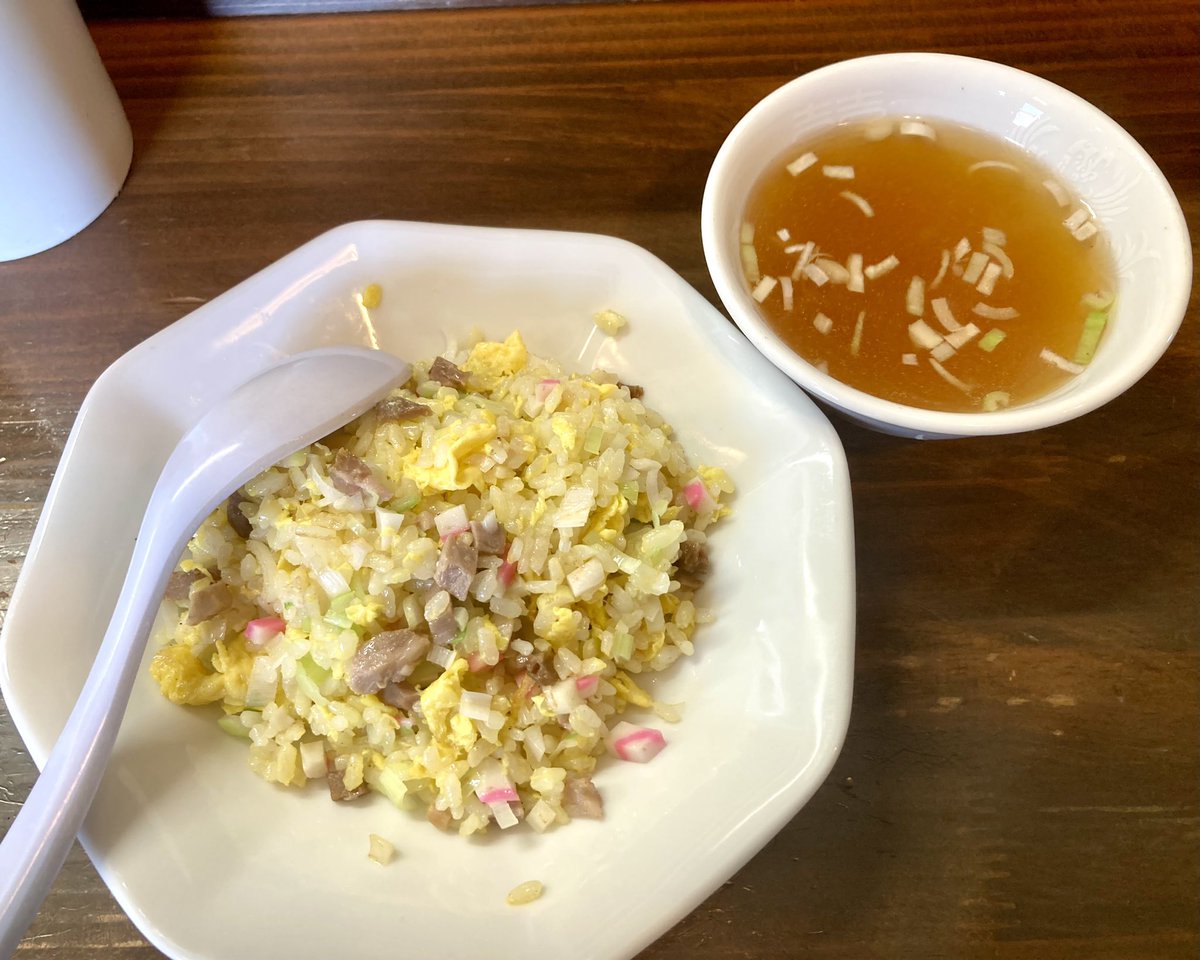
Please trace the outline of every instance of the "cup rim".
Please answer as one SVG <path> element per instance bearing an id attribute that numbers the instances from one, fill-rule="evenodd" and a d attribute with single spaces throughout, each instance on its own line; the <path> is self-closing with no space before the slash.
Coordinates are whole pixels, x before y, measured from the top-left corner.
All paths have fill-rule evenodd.
<path id="1" fill-rule="evenodd" d="M 907 52 L 874 55 L 839 61 L 801 75 L 772 91 L 750 108 L 729 133 L 715 156 L 706 181 L 701 208 L 702 241 L 709 272 L 721 301 L 742 333 L 775 365 L 808 392 L 848 414 L 914 435 L 949 436 L 1001 435 L 1038 429 L 1074 419 L 1113 400 L 1144 376 L 1166 351 L 1183 322 L 1191 292 L 1192 262 L 1188 227 L 1174 191 L 1150 155 L 1123 127 L 1093 104 L 1049 80 L 1005 64 L 954 54 Z M 1155 321 L 1148 326 L 1137 350 L 1127 354 L 1114 372 L 1061 396 L 1050 395 L 1009 409 L 992 412 L 952 412 L 932 410 L 886 400 L 840 382 L 803 359 L 776 334 L 752 305 L 748 306 L 740 269 L 723 251 L 730 183 L 729 169 L 746 139 L 785 106 L 817 83 L 842 76 L 855 77 L 895 68 L 974 73 L 976 79 L 1018 80 L 1029 94 L 1064 102 L 1128 152 L 1147 179 L 1145 189 L 1157 195 L 1163 209 L 1164 246 L 1177 260 L 1179 283 L 1165 294 L 1165 302 Z"/>

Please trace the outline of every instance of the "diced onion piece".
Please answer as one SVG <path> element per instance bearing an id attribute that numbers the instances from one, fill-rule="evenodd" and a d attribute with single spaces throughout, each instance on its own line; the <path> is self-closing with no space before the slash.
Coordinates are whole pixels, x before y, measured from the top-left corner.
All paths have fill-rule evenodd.
<path id="1" fill-rule="evenodd" d="M 496 822 L 500 829 L 504 830 L 516 825 L 518 823 L 518 819 L 513 812 L 508 802 L 496 802 L 488 805 Z"/>
<path id="2" fill-rule="evenodd" d="M 914 366 L 918 365 L 918 359 L 916 354 L 912 353 L 904 353 L 901 357 L 902 364 L 907 365 Z"/>
<path id="3" fill-rule="evenodd" d="M 942 297 L 931 299 L 930 304 L 935 317 L 944 329 L 948 332 L 952 332 L 960 329 L 962 325 L 957 322 L 948 304 L 947 298 Z"/>
<path id="4" fill-rule="evenodd" d="M 757 302 L 762 303 L 777 285 L 778 281 L 776 277 L 767 275 L 761 278 L 753 290 L 751 295 Z"/>
<path id="5" fill-rule="evenodd" d="M 854 179 L 855 173 L 854 167 L 850 165 L 824 165 L 822 169 L 823 174 L 826 178 L 848 180 Z"/>
<path id="6" fill-rule="evenodd" d="M 976 286 L 977 291 L 982 295 L 987 296 L 991 295 L 994 291 L 996 282 L 999 278 L 1002 272 L 1002 268 L 999 263 L 989 262 L 985 268 L 982 276 Z"/>
<path id="7" fill-rule="evenodd" d="M 1092 311 L 1087 317 L 1073 357 L 1074 362 L 1080 364 L 1086 364 L 1090 362 L 1094 355 L 1096 347 L 1107 322 L 1107 314 L 1100 311 Z"/>
<path id="8" fill-rule="evenodd" d="M 744 244 L 753 243 L 755 235 L 755 225 L 751 222 L 746 221 L 742 223 L 740 231 L 740 242 Z"/>
<path id="9" fill-rule="evenodd" d="M 787 276 L 780 276 L 779 280 L 781 288 L 783 305 L 783 309 L 789 312 L 793 310 L 794 302 L 793 280 Z"/>
<path id="10" fill-rule="evenodd" d="M 894 122 L 890 119 L 886 118 L 882 118 L 868 123 L 864 130 L 864 139 L 870 142 L 877 142 L 887 138 L 894 130 Z"/>
<path id="11" fill-rule="evenodd" d="M 538 401 L 544 403 L 547 398 L 552 392 L 561 382 L 559 379 L 542 379 L 535 387 L 535 396 Z"/>
<path id="12" fill-rule="evenodd" d="M 1008 406 L 1011 402 L 1011 398 L 1010 394 L 1004 391 L 992 391 L 985 395 L 982 401 L 982 409 L 986 412 L 994 412 Z"/>
<path id="13" fill-rule="evenodd" d="M 469 528 L 469 520 L 465 506 L 459 504 L 444 510 L 435 517 L 435 525 L 440 536 L 444 539 L 461 532 Z"/>
<path id="14" fill-rule="evenodd" d="M 874 280 L 888 273 L 897 267 L 900 262 L 894 254 L 889 256 L 874 264 L 869 265 L 864 268 L 864 274 L 867 279 Z"/>
<path id="15" fill-rule="evenodd" d="M 492 706 L 492 694 L 465 690 L 461 693 L 459 705 L 459 713 L 468 719 L 486 721 Z"/>
<path id="16" fill-rule="evenodd" d="M 818 287 L 823 286 L 829 279 L 828 275 L 819 267 L 814 263 L 808 263 L 803 269 L 803 273 Z"/>
<path id="17" fill-rule="evenodd" d="M 741 261 L 744 274 L 749 284 L 756 284 L 760 277 L 760 271 L 756 251 L 753 244 L 742 244 L 740 248 Z"/>
<path id="18" fill-rule="evenodd" d="M 988 169 L 1000 169 L 1016 173 L 1020 171 L 1015 165 L 1003 161 L 991 160 L 986 160 L 971 164 L 967 169 L 968 174 Z"/>
<path id="19" fill-rule="evenodd" d="M 426 656 L 428 661 L 436 664 L 444 669 L 448 669 L 453 663 L 456 658 L 456 654 L 454 650 L 448 647 L 441 646 L 437 644 L 433 644 L 430 648 Z"/>
<path id="20" fill-rule="evenodd" d="M 911 315 L 919 317 L 924 314 L 924 279 L 916 276 L 911 279 L 906 295 L 906 311 Z"/>
<path id="21" fill-rule="evenodd" d="M 939 361 L 944 361 L 955 355 L 956 351 L 955 347 L 946 340 L 943 341 L 931 350 L 930 354 L 933 359 Z"/>
<path id="22" fill-rule="evenodd" d="M 936 140 L 936 134 L 933 128 L 929 125 L 921 121 L 915 120 L 902 120 L 899 125 L 899 131 L 901 135 L 919 136 L 932 140 Z"/>
<path id="23" fill-rule="evenodd" d="M 861 342 L 865 318 L 865 310 L 858 314 L 854 330 L 850 344 L 850 353 L 856 357 L 859 353 Z"/>
<path id="24" fill-rule="evenodd" d="M 984 241 L 1001 247 L 1005 245 L 1007 241 L 1007 237 L 1004 231 L 997 228 L 989 227 L 983 227 L 981 233 Z"/>
<path id="25" fill-rule="evenodd" d="M 1075 240 L 1082 241 L 1089 239 L 1097 233 L 1098 229 L 1093 221 L 1087 221 L 1071 232 Z"/>
<path id="26" fill-rule="evenodd" d="M 989 241 L 985 241 L 980 248 L 999 264 L 1002 275 L 1007 279 L 1012 279 L 1015 273 L 1015 271 L 1012 261 L 1003 248 L 999 244 Z"/>
<path id="27" fill-rule="evenodd" d="M 786 228 L 782 228 L 776 231 L 776 234 L 781 242 L 787 243 L 790 239 L 790 231 Z"/>
<path id="28" fill-rule="evenodd" d="M 986 254 L 979 252 L 972 253 L 962 276 L 963 282 L 973 285 L 977 283 L 989 261 L 989 259 Z"/>
<path id="29" fill-rule="evenodd" d="M 576 598 L 582 598 L 604 582 L 605 576 L 603 565 L 599 559 L 592 557 L 567 575 L 567 583 Z"/>
<path id="30" fill-rule="evenodd" d="M 1082 365 L 1071 361 L 1052 351 L 1047 348 L 1043 348 L 1038 357 L 1066 372 L 1073 374 L 1079 374 L 1086 368 Z"/>
<path id="31" fill-rule="evenodd" d="M 268 657 L 256 657 L 253 661 L 247 682 L 244 703 L 247 708 L 260 708 L 275 701 L 277 682 L 277 670 Z"/>
<path id="32" fill-rule="evenodd" d="M 666 745 L 665 739 L 660 731 L 654 728 L 638 726 L 622 720 L 612 728 L 608 741 L 610 749 L 620 759 L 643 764 L 654 758 Z"/>
<path id="33" fill-rule="evenodd" d="M 1085 294 L 1081 299 L 1081 304 L 1088 309 L 1092 311 L 1104 311 L 1109 309 L 1112 305 L 1114 301 L 1114 294 L 1110 291 L 1097 291 Z"/>
<path id="34" fill-rule="evenodd" d="M 1089 219 L 1089 213 L 1087 209 L 1083 207 L 1079 207 L 1066 218 L 1064 219 L 1063 224 L 1069 231 L 1074 231 Z"/>
<path id="35" fill-rule="evenodd" d="M 1020 316 L 1019 311 L 1011 307 L 994 307 L 985 303 L 979 302 L 974 305 L 972 312 L 986 319 L 993 320 L 1009 320 L 1014 319 Z"/>
<path id="36" fill-rule="evenodd" d="M 542 882 L 534 880 L 524 882 L 513 888 L 507 896 L 506 901 L 509 905 L 516 906 L 523 905 L 534 901 L 541 897 L 544 889 Z"/>
<path id="37" fill-rule="evenodd" d="M 595 503 L 595 497 L 593 492 L 589 487 L 581 486 L 574 486 L 567 489 L 562 498 L 554 519 L 553 524 L 556 529 L 571 529 L 584 526 Z"/>
<path id="38" fill-rule="evenodd" d="M 830 331 L 834 321 L 822 312 L 818 312 L 813 319 L 813 325 L 820 334 L 827 335 Z"/>
<path id="39" fill-rule="evenodd" d="M 1060 207 L 1068 206 L 1069 201 L 1069 194 L 1058 182 L 1052 179 L 1048 179 L 1043 181 L 1042 185 L 1048 190 Z"/>
<path id="40" fill-rule="evenodd" d="M 929 362 L 936 372 L 945 380 L 953 386 L 965 393 L 969 393 L 970 389 L 965 383 L 946 370 L 944 366 L 934 358 L 930 357 Z"/>
<path id="41" fill-rule="evenodd" d="M 797 281 L 811 260 L 815 252 L 816 247 L 814 241 L 809 241 L 800 248 L 800 255 L 789 277 L 794 281 Z"/>
<path id="42" fill-rule="evenodd" d="M 926 350 L 931 350 L 943 341 L 943 337 L 934 330 L 923 320 L 917 320 L 907 326 L 910 338 L 915 345 Z"/>
<path id="43" fill-rule="evenodd" d="M 325 757 L 325 750 L 323 741 L 308 741 L 299 744 L 298 750 L 304 775 L 309 779 L 323 779 L 327 773 Z"/>
<path id="44" fill-rule="evenodd" d="M 847 292 L 864 293 L 863 257 L 861 253 L 855 253 L 848 256 L 847 263 L 848 276 L 847 285 Z"/>
<path id="45" fill-rule="evenodd" d="M 392 859 L 395 852 L 395 848 L 390 842 L 376 834 L 373 833 L 369 835 L 369 845 L 368 858 L 382 865 L 388 864 Z"/>
<path id="46" fill-rule="evenodd" d="M 999 343 L 1003 341 L 1006 337 L 1005 331 L 998 329 L 992 329 L 982 336 L 977 345 L 986 352 L 992 352 Z"/>
<path id="47" fill-rule="evenodd" d="M 793 176 L 796 176 L 816 163 L 818 158 L 814 152 L 807 152 L 786 165 L 787 172 Z"/>
<path id="48" fill-rule="evenodd" d="M 824 272 L 832 283 L 839 284 L 846 284 L 850 278 L 850 274 L 846 267 L 839 262 L 828 258 L 818 258 L 814 261 L 814 265 Z"/>
<path id="49" fill-rule="evenodd" d="M 864 215 L 869 218 L 874 217 L 874 210 L 870 203 L 860 195 L 851 191 L 842 191 L 838 195 L 849 201 L 859 208 Z"/>
<path id="50" fill-rule="evenodd" d="M 969 323 L 950 333 L 945 338 L 948 343 L 956 349 L 960 349 L 966 344 L 980 334 L 980 328 L 973 323 Z"/>
<path id="51" fill-rule="evenodd" d="M 950 253 L 947 249 L 942 251 L 938 270 L 933 280 L 929 285 L 929 289 L 935 289 L 939 286 L 945 275 L 950 264 Z"/>
<path id="52" fill-rule="evenodd" d="M 971 246 L 969 240 L 964 236 L 956 245 L 953 252 L 953 259 L 955 263 L 959 262 L 971 252 Z"/>

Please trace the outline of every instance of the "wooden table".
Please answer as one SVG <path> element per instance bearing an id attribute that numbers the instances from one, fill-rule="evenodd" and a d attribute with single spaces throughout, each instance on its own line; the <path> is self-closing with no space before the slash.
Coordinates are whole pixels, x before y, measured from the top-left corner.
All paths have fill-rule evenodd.
<path id="1" fill-rule="evenodd" d="M 95 22 L 92 32 L 126 106 L 137 145 L 126 189 L 95 225 L 61 247 L 0 269 L 0 610 L 4 609 L 71 422 L 90 383 L 122 352 L 324 229 L 346 220 L 379 217 L 586 230 L 620 235 L 655 252 L 716 303 L 700 249 L 699 204 L 708 165 L 727 131 L 749 106 L 786 79 L 847 56 L 922 48 L 999 59 L 1067 86 L 1112 115 L 1147 147 L 1176 189 L 1195 236 L 1200 235 L 1200 25 L 1194 0 L 960 3 L 817 0 L 536 7 L 187 22 Z M 854 481 L 860 615 L 853 719 L 839 764 L 812 802 L 731 881 L 643 955 L 647 958 L 1195 958 L 1200 950 L 1200 722 L 1197 324 L 1193 308 L 1164 360 L 1124 396 L 1082 420 L 1030 435 L 920 445 L 838 423 Z M 154 958 L 77 848 L 18 956 Z M 0 831 L 28 792 L 35 770 L 0 708 Z"/>

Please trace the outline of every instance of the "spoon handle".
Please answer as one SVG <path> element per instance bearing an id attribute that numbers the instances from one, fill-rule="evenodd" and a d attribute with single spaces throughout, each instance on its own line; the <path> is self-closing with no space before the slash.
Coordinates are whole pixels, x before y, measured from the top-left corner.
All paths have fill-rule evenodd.
<path id="1" fill-rule="evenodd" d="M 0 959 L 12 954 L 61 868 L 102 779 L 141 661 L 139 653 L 150 630 L 169 575 L 186 542 L 170 540 L 172 533 L 163 534 L 152 503 L 138 536 L 130 566 L 110 623 L 79 697 L 37 781 L 0 844 Z"/>

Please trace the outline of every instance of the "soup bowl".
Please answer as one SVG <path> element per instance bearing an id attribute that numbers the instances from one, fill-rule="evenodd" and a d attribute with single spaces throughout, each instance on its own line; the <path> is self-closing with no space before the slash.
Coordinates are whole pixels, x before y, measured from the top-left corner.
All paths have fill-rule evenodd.
<path id="1" fill-rule="evenodd" d="M 1184 318 L 1191 287 L 1190 239 L 1182 212 L 1169 183 L 1144 149 L 1110 117 L 1078 96 L 1037 76 L 998 63 L 957 56 L 926 53 L 901 53 L 852 59 L 813 71 L 780 87 L 752 108 L 733 129 L 718 152 L 707 180 L 702 207 L 702 234 L 705 257 L 718 294 L 732 319 L 758 350 L 806 391 L 859 423 L 886 433 L 922 439 L 1008 434 L 1044 428 L 1083 415 L 1114 399 L 1141 378 L 1165 352 Z M 1065 384 L 1037 399 L 992 412 L 945 412 L 889 401 L 844 384 L 798 355 L 767 323 L 742 270 L 739 232 L 750 196 L 761 177 L 792 146 L 841 124 L 904 116 L 958 123 L 1012 143 L 1047 167 L 1089 207 L 1112 249 L 1117 274 L 1116 297 L 1104 335 L 1089 365 Z"/>

